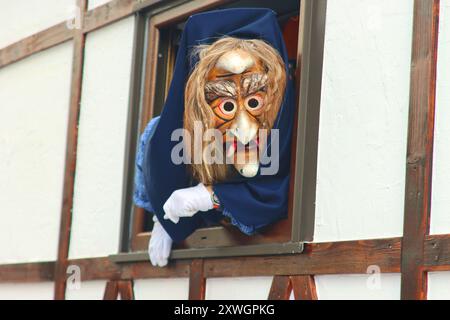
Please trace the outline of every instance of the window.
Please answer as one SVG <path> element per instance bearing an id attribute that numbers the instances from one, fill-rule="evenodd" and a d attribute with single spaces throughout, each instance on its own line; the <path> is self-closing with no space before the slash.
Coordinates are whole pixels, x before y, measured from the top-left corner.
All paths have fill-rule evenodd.
<path id="1" fill-rule="evenodd" d="M 146 251 L 152 227 L 151 215 L 132 205 L 134 159 L 137 137 L 151 118 L 159 114 L 162 110 L 171 79 L 179 40 L 186 20 L 191 14 L 202 11 L 221 8 L 250 7 L 263 7 L 270 8 L 277 12 L 279 21 L 288 49 L 291 73 L 296 79 L 300 103 L 298 129 L 294 131 L 291 170 L 290 208 L 288 218 L 266 228 L 263 232 L 250 237 L 243 234 L 225 219 L 217 226 L 198 230 L 180 245 L 174 248 L 172 258 L 184 258 L 235 255 L 249 255 L 298 253 L 302 251 L 302 241 L 311 240 L 314 219 L 315 169 L 317 154 L 317 138 L 324 28 L 325 2 L 319 1 L 306 1 L 303 5 L 297 0 L 276 1 L 244 0 L 234 1 L 213 0 L 204 2 L 191 1 L 180 5 L 168 5 L 155 12 L 137 14 L 136 25 L 134 73 L 132 83 L 131 105 L 140 105 L 140 110 L 134 110 L 130 118 L 129 152 L 127 181 L 123 220 L 121 252 L 132 252 Z M 146 258 L 144 253 L 133 258 L 119 254 L 113 258 L 117 261 Z M 300 60 L 304 64 L 302 77 L 300 81 Z M 312 31 L 316 33 L 314 38 L 308 36 Z M 299 19 L 303 19 L 300 25 L 303 30 L 299 30 Z M 319 22 L 313 26 L 312 21 Z M 309 54 L 314 49 L 314 55 Z M 308 60 L 314 60 L 311 65 Z"/>

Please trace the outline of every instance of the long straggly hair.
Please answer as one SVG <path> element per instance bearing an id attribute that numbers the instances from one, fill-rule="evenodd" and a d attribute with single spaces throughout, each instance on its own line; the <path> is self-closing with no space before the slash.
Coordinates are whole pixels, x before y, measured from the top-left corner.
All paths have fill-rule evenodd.
<path id="1" fill-rule="evenodd" d="M 214 113 L 206 100 L 204 89 L 207 81 L 208 74 L 215 66 L 220 57 L 224 54 L 232 50 L 241 49 L 248 52 L 254 57 L 261 62 L 267 74 L 266 97 L 264 102 L 265 106 L 265 111 L 260 117 L 261 123 L 265 124 L 265 129 L 271 129 L 277 116 L 279 110 L 284 98 L 284 93 L 286 85 L 286 74 L 285 65 L 279 53 L 272 47 L 264 41 L 255 39 L 248 40 L 231 37 L 224 37 L 209 45 L 201 45 L 196 47 L 192 54 L 198 55 L 199 60 L 189 78 L 185 88 L 184 102 L 185 106 L 184 115 L 184 127 L 190 135 L 191 139 L 184 139 L 185 142 L 190 140 L 190 145 L 185 148 L 190 153 L 192 161 L 194 152 L 194 124 L 197 120 L 202 124 L 204 133 L 207 129 L 214 129 Z M 193 178 L 202 183 L 208 185 L 225 180 L 228 172 L 228 164 L 207 164 L 204 151 L 207 144 L 202 138 L 202 159 L 201 164 L 197 164 L 191 161 L 190 168 Z"/>

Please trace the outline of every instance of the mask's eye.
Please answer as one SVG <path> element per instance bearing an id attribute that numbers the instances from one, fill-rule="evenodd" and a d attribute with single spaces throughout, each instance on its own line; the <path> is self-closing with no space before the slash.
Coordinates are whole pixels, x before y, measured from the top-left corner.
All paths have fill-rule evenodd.
<path id="1" fill-rule="evenodd" d="M 236 111 L 237 109 L 237 105 L 235 101 L 230 99 L 226 99 L 228 100 L 223 100 L 219 105 L 220 110 L 224 115 L 229 116 L 233 115 Z"/>
<path id="2" fill-rule="evenodd" d="M 258 95 L 254 95 L 247 97 L 245 100 L 245 104 L 246 108 L 250 111 L 256 111 L 260 110 L 263 106 L 264 103 L 263 98 Z"/>

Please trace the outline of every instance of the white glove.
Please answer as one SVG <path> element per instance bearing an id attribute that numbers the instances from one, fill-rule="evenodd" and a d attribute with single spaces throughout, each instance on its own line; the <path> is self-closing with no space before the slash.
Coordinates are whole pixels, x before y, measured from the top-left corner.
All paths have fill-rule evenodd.
<path id="1" fill-rule="evenodd" d="M 213 204 L 210 193 L 202 183 L 197 185 L 197 186 L 174 191 L 167 201 L 165 203 L 163 207 L 165 214 L 164 219 L 170 219 L 174 224 L 178 223 L 180 217 L 191 217 L 199 211 L 207 211 L 213 209 Z"/>
<path id="2" fill-rule="evenodd" d="M 148 252 L 150 260 L 153 266 L 165 267 L 168 263 L 168 259 L 170 254 L 173 241 L 166 231 L 164 229 L 155 216 L 153 218 L 154 224 L 148 248 Z"/>

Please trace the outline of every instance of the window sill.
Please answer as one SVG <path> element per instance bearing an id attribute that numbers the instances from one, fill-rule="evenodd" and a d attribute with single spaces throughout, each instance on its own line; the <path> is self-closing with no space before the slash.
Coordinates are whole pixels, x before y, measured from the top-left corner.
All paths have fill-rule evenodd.
<path id="1" fill-rule="evenodd" d="M 196 248 L 186 249 L 176 249 L 171 252 L 170 259 L 182 259 L 205 258 L 230 257 L 245 256 L 283 255 L 290 254 L 298 254 L 303 252 L 304 246 L 302 242 L 288 242 L 284 243 L 267 244 L 255 245 L 251 245 L 235 247 Z M 137 251 L 139 252 L 121 253 L 108 256 L 110 260 L 115 263 L 124 263 L 148 261 L 149 259 L 147 251 Z"/>

